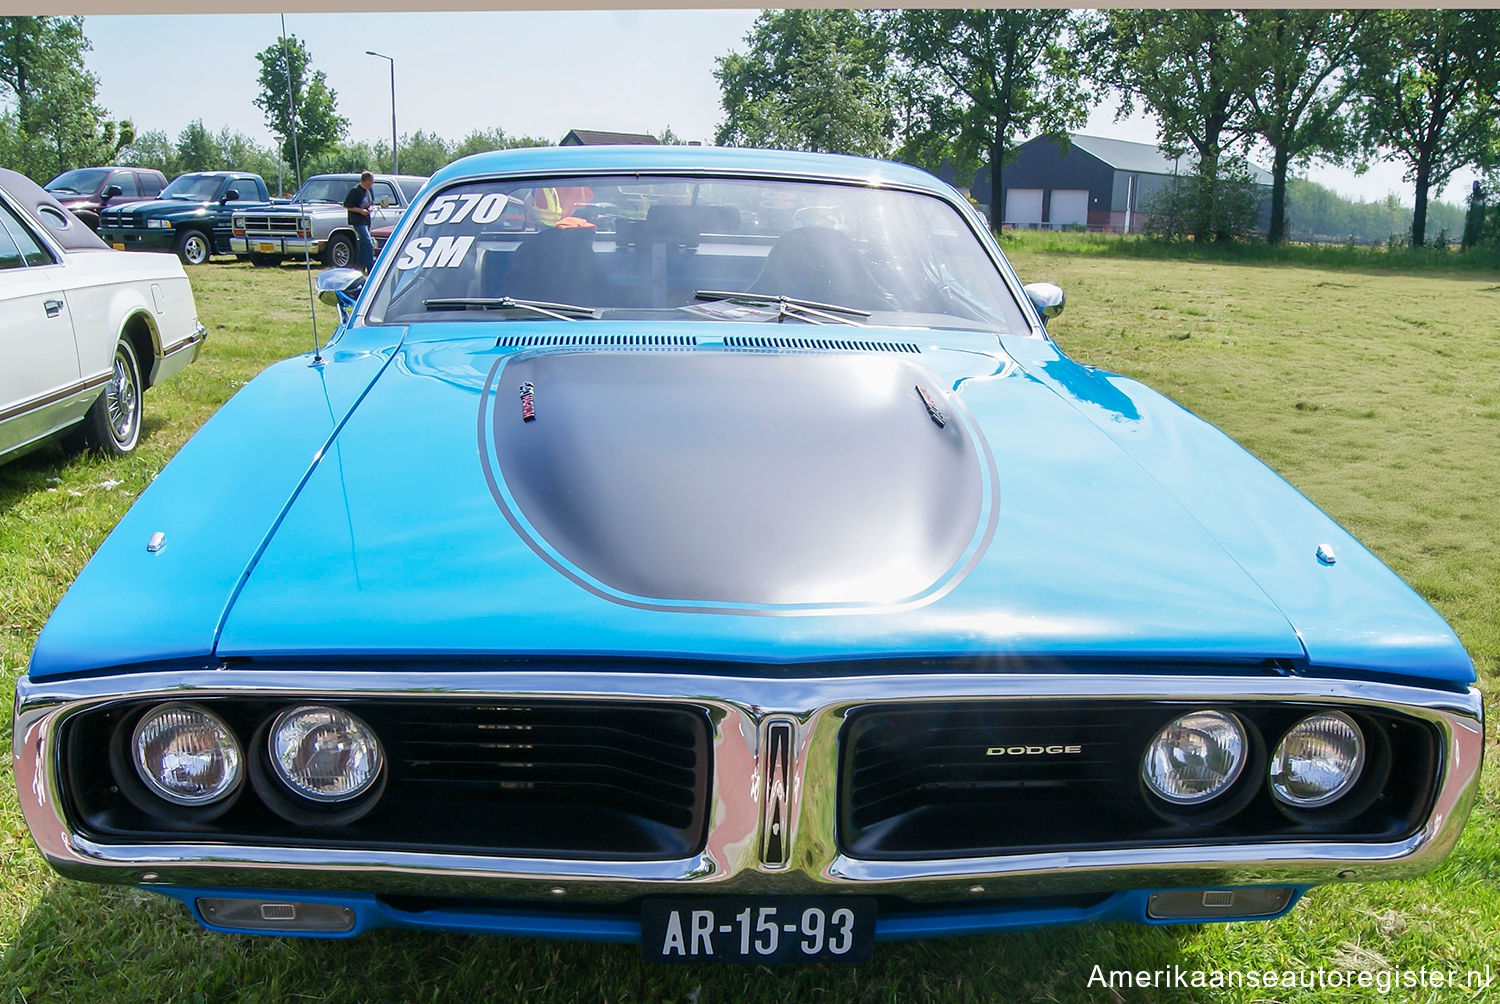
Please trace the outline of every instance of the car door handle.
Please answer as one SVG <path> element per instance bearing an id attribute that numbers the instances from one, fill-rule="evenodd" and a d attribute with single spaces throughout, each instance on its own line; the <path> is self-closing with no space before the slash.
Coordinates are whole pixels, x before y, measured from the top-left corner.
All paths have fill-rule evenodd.
<path id="1" fill-rule="evenodd" d="M 44 301 L 44 308 L 48 317 L 56 317 L 60 315 L 64 306 L 62 301 L 53 299 Z"/>

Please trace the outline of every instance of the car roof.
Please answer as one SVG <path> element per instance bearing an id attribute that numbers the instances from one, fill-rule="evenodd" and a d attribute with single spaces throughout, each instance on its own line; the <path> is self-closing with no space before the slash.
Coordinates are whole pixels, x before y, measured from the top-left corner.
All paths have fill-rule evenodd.
<path id="1" fill-rule="evenodd" d="M 360 172 L 338 172 L 309 176 L 304 182 L 322 178 L 347 179 L 357 179 L 362 176 Z M 373 177 L 377 180 L 383 179 L 388 180 L 412 180 L 425 181 L 428 176 L 404 175 L 392 175 L 381 172 L 373 172 Z"/>
<path id="2" fill-rule="evenodd" d="M 66 226 L 61 229 L 50 223 L 44 226 L 46 233 L 66 250 L 90 250 L 107 249 L 107 245 L 87 226 L 62 205 L 59 201 L 26 176 L 8 169 L 0 168 L 0 184 L 13 201 L 24 207 L 34 220 L 44 223 L 54 213 L 59 213 Z"/>
<path id="3" fill-rule="evenodd" d="M 812 179 L 845 180 L 897 184 L 945 192 L 949 187 L 927 172 L 905 164 L 841 155 L 722 147 L 621 145 L 522 148 L 471 155 L 449 164 L 432 175 L 433 184 L 447 183 L 457 179 L 495 174 L 543 172 L 611 173 L 640 171 L 682 171 L 743 172 L 749 174 L 790 175 Z"/>

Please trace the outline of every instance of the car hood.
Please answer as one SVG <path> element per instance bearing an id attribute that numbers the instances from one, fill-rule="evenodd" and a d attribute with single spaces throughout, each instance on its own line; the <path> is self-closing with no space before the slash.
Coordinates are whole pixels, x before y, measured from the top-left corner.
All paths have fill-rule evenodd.
<path id="1" fill-rule="evenodd" d="M 223 623 L 216 654 L 224 658 L 306 655 L 609 655 L 785 662 L 851 658 L 991 656 L 1302 660 L 1304 651 L 1288 618 L 1185 506 L 1054 388 L 1011 360 L 990 337 L 938 348 L 928 332 L 860 332 L 860 341 L 785 338 L 786 326 L 735 325 L 746 345 L 723 345 L 724 326 L 683 327 L 699 344 L 628 344 L 642 337 L 590 323 L 590 345 L 566 345 L 577 324 L 435 324 L 433 339 L 415 331 L 344 423 L 263 548 Z"/>
<path id="2" fill-rule="evenodd" d="M 120 204 L 121 208 L 132 214 L 141 214 L 149 216 L 162 217 L 177 215 L 200 215 L 207 208 L 215 204 L 213 200 L 154 199 Z M 105 208 L 106 213 L 117 204 L 113 201 L 110 206 Z"/>

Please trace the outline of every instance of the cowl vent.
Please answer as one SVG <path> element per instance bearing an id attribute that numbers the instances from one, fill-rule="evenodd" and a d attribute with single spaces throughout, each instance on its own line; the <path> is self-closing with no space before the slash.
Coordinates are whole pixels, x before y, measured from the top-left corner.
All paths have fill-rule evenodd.
<path id="1" fill-rule="evenodd" d="M 575 347 L 691 347 L 697 344 L 696 336 L 673 334 L 628 334 L 608 333 L 576 334 L 549 334 L 503 335 L 497 338 L 496 348 Z"/>
<path id="2" fill-rule="evenodd" d="M 883 352 L 918 354 L 921 350 L 916 343 L 804 337 L 770 336 L 744 336 L 734 335 L 725 337 L 723 345 L 727 348 L 750 349 L 788 349 L 830 351 Z"/>

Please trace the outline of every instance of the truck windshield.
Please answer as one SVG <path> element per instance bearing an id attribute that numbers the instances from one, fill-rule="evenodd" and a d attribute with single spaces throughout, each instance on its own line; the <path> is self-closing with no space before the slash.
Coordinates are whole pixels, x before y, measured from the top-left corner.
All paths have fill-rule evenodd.
<path id="1" fill-rule="evenodd" d="M 372 324 L 454 319 L 589 318 L 746 321 L 790 319 L 807 323 L 853 323 L 1027 331 L 1024 315 L 977 231 L 953 205 L 931 194 L 814 180 L 635 175 L 463 182 L 432 197 L 394 250 L 366 317 Z"/>
<path id="2" fill-rule="evenodd" d="M 93 168 L 70 170 L 59 175 L 46 185 L 46 191 L 76 194 L 93 193 L 110 173 L 108 169 Z"/>
<path id="3" fill-rule="evenodd" d="M 161 193 L 160 199 L 182 199 L 200 201 L 208 201 L 216 197 L 223 180 L 222 176 L 201 174 L 185 174 L 173 180 Z"/>
<path id="4" fill-rule="evenodd" d="M 308 179 L 294 196 L 294 202 L 323 202 L 341 204 L 353 186 L 358 183 L 359 178 L 355 175 L 347 176 L 319 176 Z"/>

